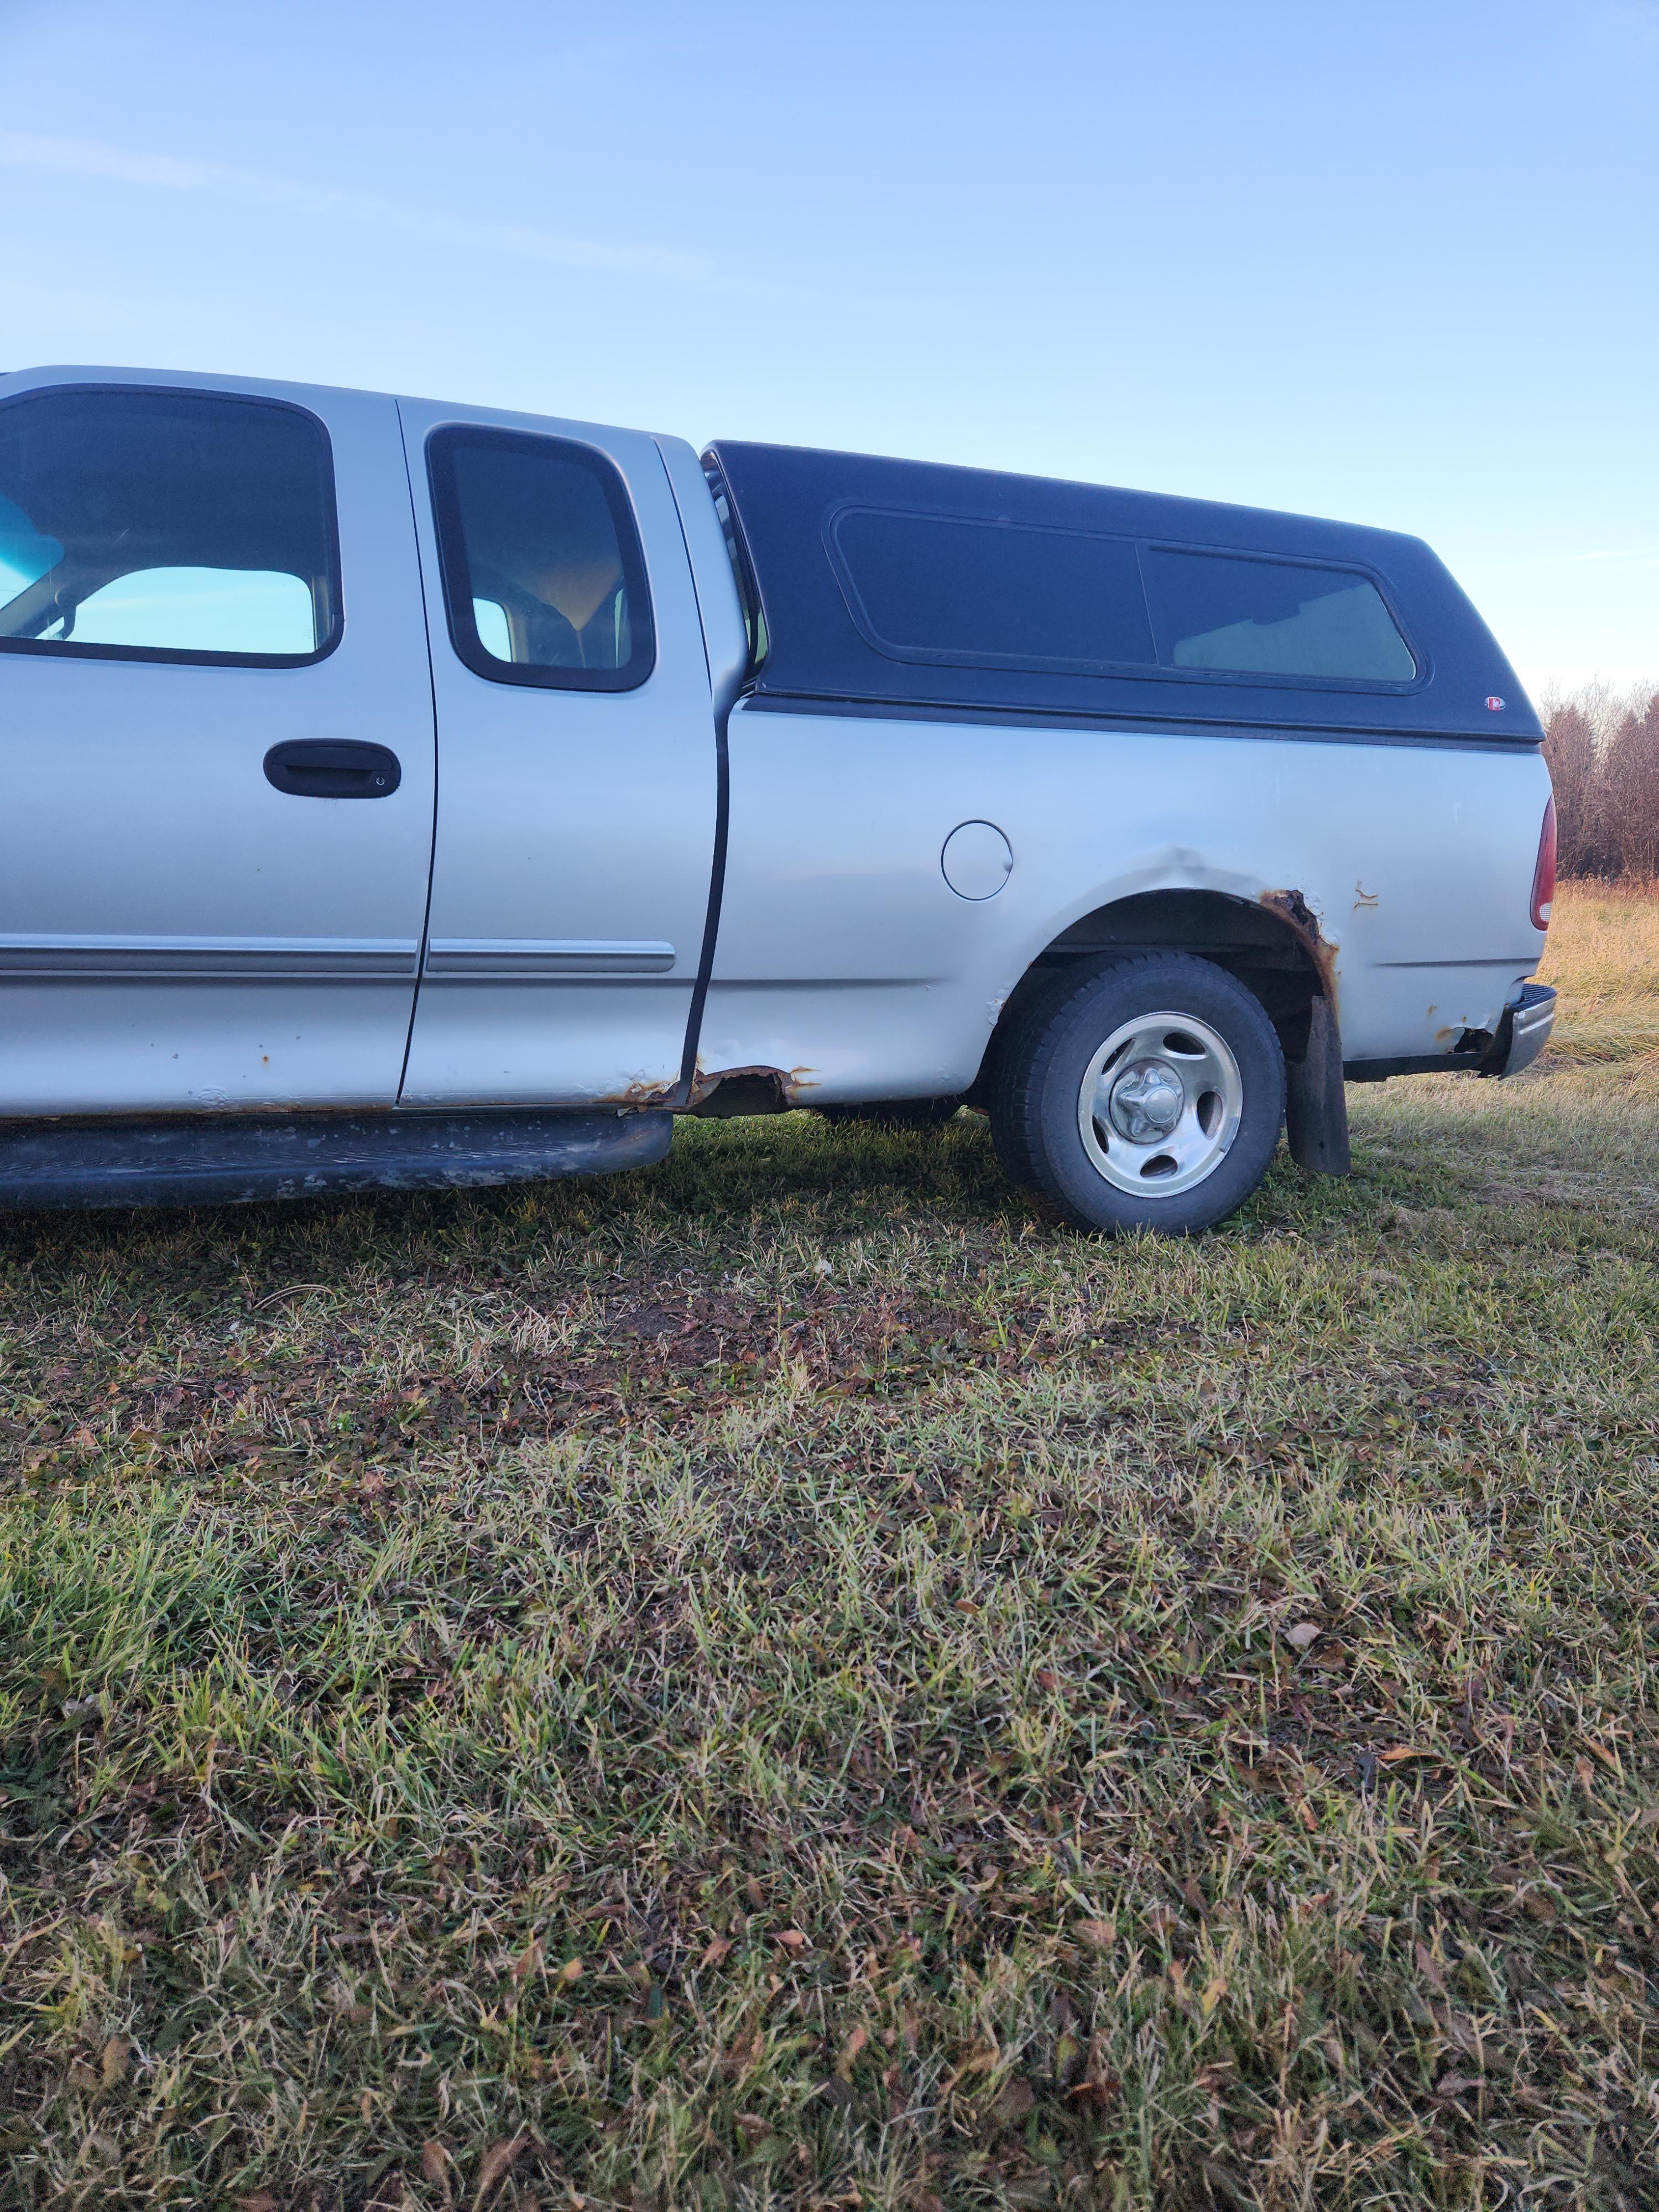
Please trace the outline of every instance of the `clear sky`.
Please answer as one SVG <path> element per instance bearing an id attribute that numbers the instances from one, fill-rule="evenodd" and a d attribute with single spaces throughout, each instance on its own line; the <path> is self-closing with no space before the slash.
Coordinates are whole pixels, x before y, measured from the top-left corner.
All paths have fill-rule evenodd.
<path id="1" fill-rule="evenodd" d="M 1418 532 L 1441 550 L 1482 607 L 1530 687 L 1659 676 L 1659 0 L 633 0 L 604 8 L 554 0 L 0 0 L 0 366 L 61 361 L 196 368 L 410 391 L 681 433 L 775 439 L 1026 470 L 1304 510 Z"/>

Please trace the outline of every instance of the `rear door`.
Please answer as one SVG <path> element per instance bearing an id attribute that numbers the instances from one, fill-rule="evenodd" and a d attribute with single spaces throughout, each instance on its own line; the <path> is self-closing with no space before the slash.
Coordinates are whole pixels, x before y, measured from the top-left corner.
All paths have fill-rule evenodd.
<path id="1" fill-rule="evenodd" d="M 419 580 L 396 402 L 387 398 L 187 378 L 142 379 L 93 373 L 0 379 L 0 1112 L 15 1115 L 394 1103 L 406 1048 L 428 886 L 434 805 L 434 726 Z"/>
<path id="2" fill-rule="evenodd" d="M 408 1104 L 642 1102 L 678 1081 L 710 895 L 716 804 L 714 721 L 699 611 L 678 511 L 661 453 L 645 434 L 402 403 L 420 530 L 438 723 L 441 792 L 428 945 L 403 1099 Z"/>

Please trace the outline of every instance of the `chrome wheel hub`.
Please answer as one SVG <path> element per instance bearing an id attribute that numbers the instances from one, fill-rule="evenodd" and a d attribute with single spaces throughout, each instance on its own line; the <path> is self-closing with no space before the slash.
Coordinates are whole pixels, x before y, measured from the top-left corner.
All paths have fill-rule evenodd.
<path id="1" fill-rule="evenodd" d="M 1109 1085 L 1109 1110 L 1113 1127 L 1131 1143 L 1146 1144 L 1169 1134 L 1176 1127 L 1184 1104 L 1184 1091 L 1178 1072 L 1164 1059 L 1149 1058 L 1133 1060 Z"/>
<path id="2" fill-rule="evenodd" d="M 1142 1196 L 1173 1196 L 1204 1181 L 1224 1158 L 1237 1134 L 1243 1105 L 1243 1081 L 1231 1046 L 1210 1024 L 1184 1012 L 1158 1012 L 1138 1017 L 1116 1029 L 1094 1055 L 1085 1074 L 1079 1094 L 1079 1129 L 1085 1151 L 1097 1170 L 1116 1188 Z"/>

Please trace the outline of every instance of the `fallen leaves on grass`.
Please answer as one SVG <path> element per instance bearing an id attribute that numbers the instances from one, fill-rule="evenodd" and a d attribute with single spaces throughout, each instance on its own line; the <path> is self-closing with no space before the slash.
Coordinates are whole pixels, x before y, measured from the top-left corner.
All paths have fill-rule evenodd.
<path id="1" fill-rule="evenodd" d="M 1036 2094 L 1029 2081 L 1016 2078 L 1006 2084 L 996 2100 L 994 2109 L 997 2118 L 1005 2124 L 1014 2125 L 1026 2118 L 1036 2108 L 1037 2101 Z"/>
<path id="2" fill-rule="evenodd" d="M 429 2138 L 422 2146 L 420 2159 L 422 2172 L 428 2184 L 441 2194 L 442 2203 L 447 2206 L 453 2201 L 449 2175 L 454 2163 L 445 2146 L 437 2138 Z"/>
<path id="3" fill-rule="evenodd" d="M 530 2141 L 528 2132 L 521 2131 L 513 2137 L 496 2141 L 487 2148 L 480 2163 L 477 2182 L 473 2199 L 473 2212 L 480 2212 L 507 2177 Z"/>

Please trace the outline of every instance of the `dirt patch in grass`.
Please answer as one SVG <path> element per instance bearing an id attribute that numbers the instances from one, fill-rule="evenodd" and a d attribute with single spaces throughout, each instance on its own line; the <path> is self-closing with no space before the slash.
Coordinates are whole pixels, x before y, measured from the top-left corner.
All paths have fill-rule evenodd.
<path id="1" fill-rule="evenodd" d="M 169 1330 L 163 1354 L 154 1350 L 149 1315 L 139 1338 L 87 1357 L 75 1318 L 41 1335 L 40 1387 L 0 1414 L 0 1438 L 23 1478 L 38 1480 L 110 1463 L 132 1468 L 183 1462 L 201 1470 L 306 1462 L 323 1452 L 337 1463 L 393 1468 L 416 1455 L 486 1435 L 495 1446 L 592 1427 L 692 1427 L 769 1388 L 781 1374 L 818 1394 L 893 1398 L 980 1370 L 1024 1370 L 1181 1334 L 1180 1323 L 1075 1316 L 1065 1325 L 1030 1303 L 992 1310 L 985 1301 L 953 1304 L 862 1286 L 846 1294 L 817 1279 L 769 1297 L 736 1292 L 688 1273 L 653 1282 L 649 1293 L 538 1285 L 535 1297 L 504 1297 L 498 1284 L 462 1270 L 385 1289 L 377 1316 L 268 1310 L 296 1304 L 295 1293 L 256 1302 L 228 1352 L 223 1321 Z"/>

